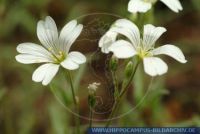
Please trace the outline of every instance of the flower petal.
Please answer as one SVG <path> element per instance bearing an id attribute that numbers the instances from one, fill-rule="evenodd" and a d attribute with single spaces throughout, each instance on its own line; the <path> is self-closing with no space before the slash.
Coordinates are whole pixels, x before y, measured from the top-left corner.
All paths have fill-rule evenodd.
<path id="1" fill-rule="evenodd" d="M 182 63 L 186 63 L 187 61 L 185 58 L 185 57 L 181 50 L 177 47 L 173 45 L 168 44 L 157 48 L 152 51 L 153 55 L 155 55 L 164 54 L 169 56 Z"/>
<path id="2" fill-rule="evenodd" d="M 18 62 L 25 64 L 42 63 L 45 62 L 52 62 L 52 61 L 44 57 L 34 55 L 26 54 L 20 54 L 15 57 Z"/>
<path id="3" fill-rule="evenodd" d="M 37 35 L 39 39 L 43 46 L 47 49 L 53 50 L 54 52 L 55 53 L 56 53 L 55 50 L 57 50 L 59 46 L 57 45 L 58 43 L 58 33 L 56 25 L 53 19 L 49 16 L 47 16 L 45 20 L 45 21 L 40 20 L 37 25 Z"/>
<path id="4" fill-rule="evenodd" d="M 69 58 L 73 61 L 78 64 L 82 64 L 86 62 L 86 58 L 82 53 L 74 51 L 73 51 L 68 54 L 68 58 Z"/>
<path id="5" fill-rule="evenodd" d="M 73 31 L 71 34 L 70 39 L 67 43 L 66 50 L 66 52 L 69 52 L 71 45 L 73 44 L 80 34 L 83 28 L 83 25 L 81 24 L 79 24 Z"/>
<path id="6" fill-rule="evenodd" d="M 54 77 L 58 71 L 59 69 L 59 65 L 55 64 L 47 63 L 49 64 L 46 64 L 42 65 L 35 70 L 32 76 L 32 80 L 36 82 L 42 82 L 43 85 L 48 85 Z"/>
<path id="7" fill-rule="evenodd" d="M 81 24 L 77 25 L 77 21 L 75 20 L 73 20 L 71 21 L 65 25 L 63 29 L 61 31 L 59 39 L 62 49 L 62 51 L 66 52 L 67 54 L 69 50 L 72 44 L 73 44 L 80 34 L 83 28 L 83 25 Z"/>
<path id="8" fill-rule="evenodd" d="M 117 35 L 118 34 L 109 30 L 110 31 L 106 32 L 106 34 L 102 36 L 100 40 L 99 41 L 99 47 L 100 47 L 102 52 L 107 54 L 108 52 L 109 54 L 109 50 L 108 49 L 112 43 L 116 40 Z"/>
<path id="9" fill-rule="evenodd" d="M 115 22 L 113 27 L 117 27 L 121 28 L 121 33 L 119 29 L 118 31 L 119 33 L 125 36 L 130 39 L 135 48 L 140 44 L 140 32 L 137 26 L 129 20 L 125 19 L 120 19 Z M 129 34 L 129 37 L 126 36 Z"/>
<path id="10" fill-rule="evenodd" d="M 161 75 L 167 72 L 168 68 L 168 67 L 164 61 L 159 58 L 155 57 L 147 57 L 143 59 L 144 67 L 145 72 L 151 76 L 154 76 Z"/>
<path id="11" fill-rule="evenodd" d="M 147 12 L 150 8 L 151 9 L 152 6 L 150 2 L 145 2 L 141 0 L 130 0 L 130 2 L 128 4 L 128 11 L 132 13 L 142 12 L 143 13 Z"/>
<path id="12" fill-rule="evenodd" d="M 143 47 L 147 50 L 154 46 L 155 43 L 161 35 L 165 32 L 166 32 L 166 29 L 163 27 L 156 27 L 150 24 L 148 24 L 144 26 L 144 30 L 143 41 Z"/>
<path id="13" fill-rule="evenodd" d="M 51 53 L 48 51 L 43 47 L 39 45 L 32 43 L 22 43 L 17 46 L 17 51 L 20 53 L 24 54 L 28 54 L 37 56 L 49 59 L 50 61 L 51 59 Z"/>
<path id="14" fill-rule="evenodd" d="M 75 70 L 79 68 L 79 64 L 73 61 L 72 58 L 68 58 L 70 57 L 66 58 L 63 62 L 61 62 L 62 67 L 63 67 L 69 70 Z"/>
<path id="15" fill-rule="evenodd" d="M 109 50 L 113 52 L 116 57 L 119 58 L 124 59 L 129 58 L 137 54 L 136 53 L 136 52 L 133 46 L 128 42 L 124 40 L 119 40 L 115 42 L 109 47 Z"/>
<path id="16" fill-rule="evenodd" d="M 60 33 L 59 39 L 60 43 L 61 50 L 65 50 L 66 48 L 67 43 L 70 39 L 70 36 L 74 29 L 76 28 L 77 24 L 77 20 L 73 20 L 69 22 L 68 22 L 62 29 Z"/>
<path id="17" fill-rule="evenodd" d="M 126 39 L 129 39 L 133 45 L 133 46 L 136 50 L 138 44 L 135 42 L 134 42 L 133 38 L 134 40 L 134 35 L 132 33 L 130 29 L 123 28 L 119 27 L 112 27 L 109 31 L 120 34 L 126 37 L 128 38 Z"/>
<path id="18" fill-rule="evenodd" d="M 183 10 L 182 6 L 179 0 L 159 0 L 162 2 L 169 8 L 173 11 L 177 13 L 181 10 Z"/>
<path id="19" fill-rule="evenodd" d="M 46 28 L 52 30 L 50 31 L 54 31 L 58 38 L 58 34 L 57 30 L 58 32 L 57 27 L 55 21 L 49 16 L 48 15 L 45 19 L 45 26 Z"/>

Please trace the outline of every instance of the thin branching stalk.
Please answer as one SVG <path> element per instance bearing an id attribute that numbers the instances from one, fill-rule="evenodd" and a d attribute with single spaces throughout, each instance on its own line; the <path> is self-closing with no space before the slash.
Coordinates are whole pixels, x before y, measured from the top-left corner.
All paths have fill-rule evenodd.
<path id="1" fill-rule="evenodd" d="M 114 86 L 114 90 L 115 96 L 116 98 L 116 95 L 119 95 L 118 85 L 118 81 L 116 76 L 116 72 L 115 71 L 111 71 L 112 75 L 113 82 Z"/>
<path id="2" fill-rule="evenodd" d="M 92 127 L 93 119 L 93 111 L 91 106 L 90 108 L 89 121 L 89 127 L 91 128 Z"/>
<path id="3" fill-rule="evenodd" d="M 111 114 L 110 114 L 108 119 L 106 123 L 106 127 L 109 127 L 110 124 L 114 115 L 115 114 L 120 103 L 122 99 L 122 98 L 126 92 L 131 83 L 133 79 L 137 69 L 140 62 L 138 61 L 134 69 L 133 70 L 133 71 L 130 78 L 125 86 L 123 86 L 121 91 L 119 95 L 115 101 L 115 102 L 112 108 Z"/>
<path id="4" fill-rule="evenodd" d="M 75 111 L 78 115 L 79 113 L 79 106 L 76 98 L 75 91 L 73 84 L 72 78 L 70 73 L 71 72 L 67 71 L 67 77 L 69 81 L 72 93 L 73 100 L 75 108 Z M 76 131 L 77 134 L 80 134 L 80 122 L 79 117 L 75 115 L 75 123 L 77 128 Z"/>

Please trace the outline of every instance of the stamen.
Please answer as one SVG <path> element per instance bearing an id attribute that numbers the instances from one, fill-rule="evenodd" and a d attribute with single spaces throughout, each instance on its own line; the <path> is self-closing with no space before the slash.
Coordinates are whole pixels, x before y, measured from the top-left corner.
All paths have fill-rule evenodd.
<path id="1" fill-rule="evenodd" d="M 152 56 L 151 52 L 149 51 L 147 51 L 141 48 L 138 48 L 138 55 L 142 58 Z"/>
<path id="2" fill-rule="evenodd" d="M 54 49 L 51 47 L 49 47 L 48 50 L 51 51 Z"/>
<path id="3" fill-rule="evenodd" d="M 54 61 L 56 63 L 61 63 L 66 57 L 67 56 L 63 53 L 65 52 L 59 51 L 58 51 L 56 55 L 51 55 L 51 57 Z"/>

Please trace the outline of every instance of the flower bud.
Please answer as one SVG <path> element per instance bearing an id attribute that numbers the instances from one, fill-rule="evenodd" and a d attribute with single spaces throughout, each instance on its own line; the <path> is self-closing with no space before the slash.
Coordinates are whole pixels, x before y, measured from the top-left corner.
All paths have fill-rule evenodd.
<path id="1" fill-rule="evenodd" d="M 113 55 L 111 58 L 110 63 L 109 61 L 109 66 L 110 70 L 115 71 L 117 70 L 118 64 L 118 59 Z"/>
<path id="2" fill-rule="evenodd" d="M 133 63 L 134 62 L 130 61 L 129 62 L 126 66 L 125 70 L 125 74 L 126 78 L 130 78 L 131 75 L 133 70 Z"/>
<path id="3" fill-rule="evenodd" d="M 95 106 L 96 102 L 96 96 L 95 98 L 96 91 L 98 87 L 100 84 L 100 83 L 95 82 L 91 84 L 90 83 L 88 87 L 89 91 L 87 92 L 89 92 L 88 101 L 89 106 L 93 108 Z"/>

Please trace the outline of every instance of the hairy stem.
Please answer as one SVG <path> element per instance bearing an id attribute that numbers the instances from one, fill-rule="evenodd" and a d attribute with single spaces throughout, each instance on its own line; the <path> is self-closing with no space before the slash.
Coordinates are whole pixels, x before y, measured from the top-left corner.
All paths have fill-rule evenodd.
<path id="1" fill-rule="evenodd" d="M 114 115 L 115 114 L 120 103 L 122 99 L 122 98 L 126 92 L 131 83 L 136 72 L 137 68 L 139 64 L 139 60 L 134 68 L 132 73 L 131 76 L 128 81 L 125 85 L 126 86 L 122 86 L 122 89 L 119 95 L 116 99 L 114 104 L 112 108 L 111 114 L 110 114 L 107 122 L 106 123 L 106 127 L 109 127 L 110 124 Z"/>
<path id="2" fill-rule="evenodd" d="M 89 126 L 91 129 L 92 125 L 93 115 L 92 107 L 90 107 L 90 111 L 89 120 Z"/>
<path id="3" fill-rule="evenodd" d="M 67 71 L 67 75 L 70 85 L 72 93 L 73 101 L 75 107 L 75 111 L 78 115 L 79 111 L 79 106 L 76 98 L 75 91 L 73 84 L 71 75 L 69 71 Z M 75 123 L 77 128 L 76 131 L 77 134 L 80 134 L 80 122 L 79 117 L 75 115 L 76 116 L 75 119 Z"/>

